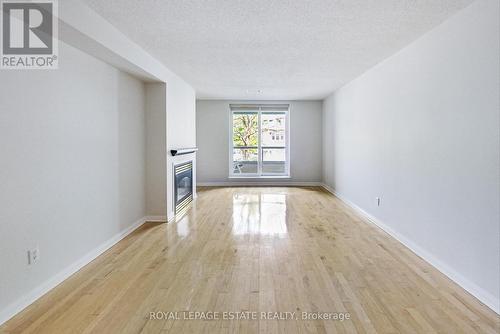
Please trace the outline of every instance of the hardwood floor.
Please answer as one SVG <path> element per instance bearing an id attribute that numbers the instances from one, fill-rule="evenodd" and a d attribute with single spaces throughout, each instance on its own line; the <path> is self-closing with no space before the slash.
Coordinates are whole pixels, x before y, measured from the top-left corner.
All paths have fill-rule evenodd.
<path id="1" fill-rule="evenodd" d="M 198 199 L 186 216 L 176 222 L 168 224 L 146 224 L 1 327 L 0 332 L 6 333 L 279 333 L 499 333 L 499 317 L 439 272 L 382 231 L 364 221 L 335 197 L 317 188 L 200 188 Z M 261 312 L 294 312 L 297 319 L 279 320 L 263 319 Z M 311 318 L 323 312 L 332 317 L 350 317 L 343 320 L 302 320 L 302 311 Z M 224 320 L 231 316 L 256 316 L 256 320 Z M 219 320 L 188 320 L 194 317 L 219 316 Z M 290 317 L 290 314 L 265 313 L 267 317 Z M 215 312 L 197 314 L 182 311 Z M 158 319 L 176 316 L 181 319 Z"/>

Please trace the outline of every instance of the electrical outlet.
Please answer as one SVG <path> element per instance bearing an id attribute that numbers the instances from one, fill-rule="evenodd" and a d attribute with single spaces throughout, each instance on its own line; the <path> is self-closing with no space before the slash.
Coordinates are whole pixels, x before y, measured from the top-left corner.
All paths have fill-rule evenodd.
<path id="1" fill-rule="evenodd" d="M 375 200 L 376 206 L 379 207 L 380 207 L 381 203 L 381 199 L 380 197 L 376 197 Z"/>
<path id="2" fill-rule="evenodd" d="M 31 265 L 36 264 L 38 261 L 40 256 L 40 252 L 38 247 L 31 250 L 28 250 L 28 264 Z"/>

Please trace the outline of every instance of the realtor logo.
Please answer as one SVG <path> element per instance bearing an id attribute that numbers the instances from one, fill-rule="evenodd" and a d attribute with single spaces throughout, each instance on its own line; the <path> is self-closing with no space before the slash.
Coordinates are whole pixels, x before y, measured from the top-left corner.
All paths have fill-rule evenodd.
<path id="1" fill-rule="evenodd" d="M 0 68 L 5 69 L 56 69 L 58 66 L 58 60 L 57 53 L 58 49 L 57 36 L 57 4 L 56 0 L 23 1 L 16 0 L 2 0 L 1 3 L 1 23 L 2 31 L 1 35 L 2 41 L 1 59 Z"/>

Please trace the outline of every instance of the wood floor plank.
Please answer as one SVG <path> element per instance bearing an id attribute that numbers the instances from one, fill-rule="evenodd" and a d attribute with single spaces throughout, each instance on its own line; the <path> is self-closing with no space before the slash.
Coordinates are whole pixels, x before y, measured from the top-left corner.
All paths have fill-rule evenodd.
<path id="1" fill-rule="evenodd" d="M 145 224 L 105 253 L 0 327 L 0 333 L 312 333 L 500 333 L 500 317 L 438 271 L 387 234 L 365 221 L 341 201 L 320 188 L 274 187 L 239 187 L 235 188 L 200 188 L 198 198 L 186 215 L 169 224 Z M 257 319 L 228 320 L 222 316 L 232 314 L 253 314 Z M 346 321 L 316 318 L 323 313 L 350 316 Z M 281 312 L 293 313 L 290 319 L 265 319 Z M 203 311 L 219 315 L 218 319 L 202 319 Z M 170 313 L 176 318 L 152 316 Z M 188 312 L 201 312 L 194 320 Z M 308 317 L 302 319 L 303 311 Z"/>

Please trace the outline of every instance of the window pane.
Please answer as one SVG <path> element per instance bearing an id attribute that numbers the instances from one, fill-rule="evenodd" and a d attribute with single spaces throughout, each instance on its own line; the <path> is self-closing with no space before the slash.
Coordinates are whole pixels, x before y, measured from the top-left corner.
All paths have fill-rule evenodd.
<path id="1" fill-rule="evenodd" d="M 258 146 L 258 113 L 233 113 L 233 147 L 244 146 Z"/>
<path id="2" fill-rule="evenodd" d="M 258 172 L 258 148 L 245 149 L 241 149 L 235 148 L 233 150 L 233 174 L 247 174 L 251 173 L 254 174 Z"/>
<path id="3" fill-rule="evenodd" d="M 232 153 L 230 171 L 230 175 L 243 175 L 247 174 L 260 175 L 283 175 L 289 172 L 288 162 L 286 156 L 288 144 L 286 135 L 288 126 L 287 121 L 288 105 L 231 105 L 232 135 Z"/>
<path id="4" fill-rule="evenodd" d="M 286 152 L 285 148 L 263 148 L 262 151 L 263 160 L 262 163 L 262 173 L 286 173 Z"/>
<path id="5" fill-rule="evenodd" d="M 270 147 L 277 146 L 286 146 L 285 141 L 286 118 L 286 114 L 282 113 L 261 113 L 261 138 L 263 147 L 270 146 Z"/>

